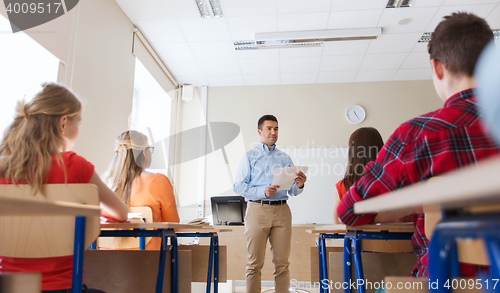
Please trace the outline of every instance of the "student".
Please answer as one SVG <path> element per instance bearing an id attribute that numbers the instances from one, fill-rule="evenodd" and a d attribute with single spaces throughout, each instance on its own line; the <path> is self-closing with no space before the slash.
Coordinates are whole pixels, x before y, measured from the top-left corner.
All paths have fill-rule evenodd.
<path id="1" fill-rule="evenodd" d="M 383 145 L 383 140 L 377 129 L 370 127 L 364 127 L 358 129 L 351 134 L 348 144 L 348 164 L 344 178 L 338 181 L 335 186 L 337 191 L 337 193 L 334 198 L 333 220 L 334 224 L 341 224 L 337 215 L 337 208 L 340 201 L 349 188 L 363 176 L 365 167 L 367 163 L 376 159 L 378 153 L 381 149 Z"/>
<path id="2" fill-rule="evenodd" d="M 147 136 L 137 131 L 131 130 L 126 131 L 119 135 L 116 141 L 116 147 L 115 154 L 106 176 L 106 181 L 110 189 L 114 191 L 125 203 L 132 207 L 147 206 L 152 208 L 154 222 L 172 222 L 179 223 L 180 219 L 177 210 L 173 189 L 169 179 L 163 174 L 155 174 L 145 171 L 151 164 L 151 156 L 154 148 L 149 146 Z M 146 245 L 146 250 L 159 250 L 161 247 L 161 239 L 154 237 Z"/>
<path id="3" fill-rule="evenodd" d="M 257 146 L 246 153 L 241 160 L 238 167 L 233 191 L 246 199 L 248 203 L 245 218 L 245 233 L 247 244 L 246 293 L 261 293 L 261 270 L 264 264 L 266 245 L 268 238 L 271 246 L 273 263 L 275 268 L 274 274 L 276 293 L 289 292 L 290 285 L 289 258 L 291 249 L 292 217 L 291 212 L 287 203 L 288 196 L 295 196 L 302 193 L 307 177 L 301 172 L 297 173 L 295 181 L 289 190 L 277 190 L 279 186 L 271 184 L 275 169 L 293 166 L 293 162 L 287 154 L 276 148 L 276 144 L 278 137 L 278 122 L 276 117 L 272 115 L 264 115 L 258 121 L 258 132 L 261 141 Z"/>
<path id="4" fill-rule="evenodd" d="M 77 97 L 65 87 L 52 83 L 43 84 L 41 91 L 28 103 L 19 102 L 16 111 L 15 119 L 5 132 L 0 147 L 0 184 L 28 184 L 38 191 L 43 192 L 43 184 L 66 183 L 94 183 L 98 188 L 102 216 L 122 221 L 127 219 L 128 207 L 110 190 L 105 185 L 94 170 L 94 166 L 82 157 L 70 151 L 76 142 L 79 132 L 79 126 L 82 120 L 82 106 Z M 72 287 L 72 271 L 73 255 L 60 257 L 48 258 L 22 258 L 0 257 L 1 267 L 0 272 L 42 272 L 42 289 L 44 293 L 54 292 L 66 292 Z"/>
<path id="5" fill-rule="evenodd" d="M 378 155 L 376 161 L 367 164 L 364 175 L 344 196 L 337 210 L 340 220 L 349 225 L 360 225 L 383 221 L 374 214 L 354 214 L 354 203 L 423 181 L 432 177 L 472 164 L 489 157 L 498 155 L 500 151 L 489 136 L 484 132 L 475 96 L 473 72 L 477 60 L 482 50 L 493 37 L 492 31 L 485 20 L 469 13 L 460 12 L 451 14 L 438 24 L 428 45 L 432 68 L 434 86 L 439 97 L 445 102 L 444 107 L 403 123 L 391 136 Z M 424 229 L 424 214 L 414 216 L 415 232 L 411 240 L 418 260 L 412 272 L 413 276 L 428 276 L 428 241 Z M 461 269 L 463 276 L 474 275 L 474 267 L 463 265 Z"/>

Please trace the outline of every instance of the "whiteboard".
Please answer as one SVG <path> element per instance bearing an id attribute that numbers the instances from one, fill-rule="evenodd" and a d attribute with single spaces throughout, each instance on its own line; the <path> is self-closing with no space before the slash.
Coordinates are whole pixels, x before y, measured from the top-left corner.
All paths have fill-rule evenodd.
<path id="1" fill-rule="evenodd" d="M 333 224 L 333 218 L 332 211 L 333 211 L 335 184 L 344 177 L 348 155 L 348 147 L 333 147 L 331 148 L 321 147 L 315 148 L 281 148 L 281 150 L 288 154 L 291 158 L 296 166 L 307 166 L 310 168 L 307 174 L 307 180 L 303 192 L 296 197 L 290 197 L 288 203 L 292 211 L 292 224 Z"/>

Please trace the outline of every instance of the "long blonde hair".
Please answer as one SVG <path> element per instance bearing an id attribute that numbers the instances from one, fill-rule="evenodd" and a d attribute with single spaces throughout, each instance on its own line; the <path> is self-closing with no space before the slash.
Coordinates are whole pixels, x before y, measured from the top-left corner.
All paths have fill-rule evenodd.
<path id="1" fill-rule="evenodd" d="M 108 187 L 118 195 L 126 204 L 130 205 L 130 198 L 133 181 L 141 175 L 148 163 L 143 151 L 149 146 L 147 137 L 138 131 L 130 130 L 124 132 L 117 137 L 116 144 L 115 155 L 105 176 Z"/>
<path id="2" fill-rule="evenodd" d="M 29 102 L 19 101 L 17 105 L 14 120 L 10 126 L 5 130 L 3 139 L 0 145 L 0 177 L 10 180 L 15 184 L 23 182 L 32 185 L 36 191 L 43 192 L 43 183 L 51 168 L 53 155 L 56 155 L 57 161 L 65 173 L 61 153 L 67 146 L 59 125 L 61 117 L 66 116 L 71 119 L 81 111 L 82 106 L 80 101 L 70 90 L 63 86 L 55 83 L 44 83 L 40 91 Z"/>

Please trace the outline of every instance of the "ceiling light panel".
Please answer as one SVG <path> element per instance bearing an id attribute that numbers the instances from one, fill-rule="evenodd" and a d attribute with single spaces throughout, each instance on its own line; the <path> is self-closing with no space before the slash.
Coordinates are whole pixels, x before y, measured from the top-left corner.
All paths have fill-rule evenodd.
<path id="1" fill-rule="evenodd" d="M 280 32 L 258 33 L 254 35 L 255 40 L 294 40 L 296 41 L 303 40 L 312 41 L 310 40 L 323 41 L 333 41 L 337 40 L 341 41 L 348 40 L 358 40 L 377 39 L 381 33 L 381 28 L 365 28 L 363 29 L 349 29 L 327 30 L 296 31 L 294 32 Z"/>
<path id="2" fill-rule="evenodd" d="M 209 0 L 212 10 L 214 17 L 223 17 L 223 14 L 220 2 L 218 1 L 220 0 Z"/>
<path id="3" fill-rule="evenodd" d="M 389 0 L 387 3 L 386 8 L 407 8 L 412 6 L 413 0 Z"/>
<path id="4" fill-rule="evenodd" d="M 221 4 L 220 4 L 219 0 L 195 0 L 197 6 L 199 11 L 202 18 L 220 17 L 224 17 L 222 10 Z"/>
<path id="5" fill-rule="evenodd" d="M 208 5 L 206 1 L 207 0 L 195 0 L 196 3 L 199 11 L 202 18 L 210 18 L 211 16 Z"/>

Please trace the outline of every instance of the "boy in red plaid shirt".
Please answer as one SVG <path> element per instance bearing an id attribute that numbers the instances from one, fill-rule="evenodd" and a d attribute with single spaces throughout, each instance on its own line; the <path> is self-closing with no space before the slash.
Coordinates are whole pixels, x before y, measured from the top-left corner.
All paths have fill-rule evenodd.
<path id="1" fill-rule="evenodd" d="M 354 203 L 423 181 L 432 177 L 472 164 L 489 157 L 498 155 L 500 150 L 484 130 L 473 89 L 474 85 L 473 71 L 478 58 L 483 49 L 493 37 L 492 31 L 485 20 L 472 14 L 459 12 L 446 17 L 436 28 L 428 45 L 432 68 L 434 85 L 438 95 L 445 103 L 443 108 L 437 110 L 410 120 L 403 124 L 394 132 L 378 154 L 376 161 L 366 164 L 365 174 L 344 196 L 337 210 L 340 219 L 346 224 L 354 226 L 380 222 L 397 221 L 397 217 L 390 217 L 373 214 L 354 214 Z M 412 243 L 418 260 L 412 272 L 413 276 L 428 276 L 427 263 L 428 241 L 424 229 L 424 214 L 412 215 L 415 228 Z M 474 274 L 474 267 L 461 265 L 462 273 L 465 276 Z"/>

